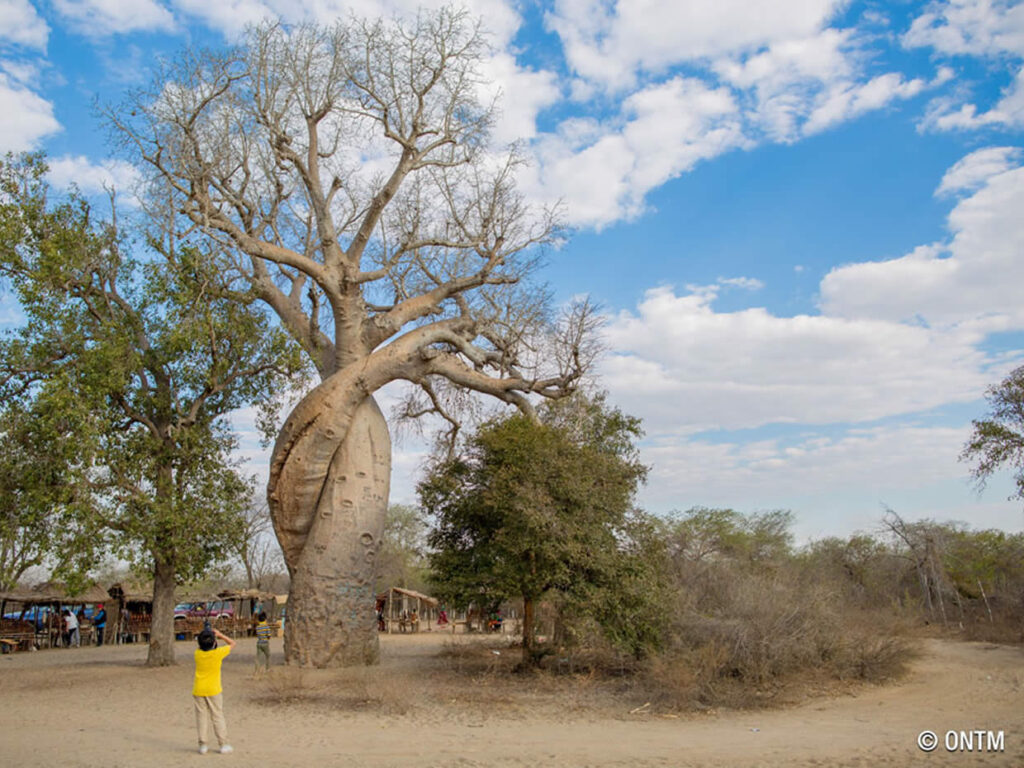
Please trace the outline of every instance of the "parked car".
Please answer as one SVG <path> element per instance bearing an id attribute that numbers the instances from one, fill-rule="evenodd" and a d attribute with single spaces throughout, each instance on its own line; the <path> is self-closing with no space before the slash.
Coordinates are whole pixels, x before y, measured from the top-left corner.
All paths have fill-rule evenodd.
<path id="1" fill-rule="evenodd" d="M 174 620 L 182 620 L 200 615 L 202 614 L 197 612 L 197 606 L 201 606 L 204 604 L 198 603 L 180 603 L 175 606 L 174 613 Z"/>
<path id="2" fill-rule="evenodd" d="M 232 601 L 215 601 L 207 604 L 205 616 L 216 619 L 223 618 L 234 618 L 234 607 Z"/>
<path id="3" fill-rule="evenodd" d="M 175 606 L 174 616 L 175 620 L 190 618 L 217 619 L 224 618 L 234 618 L 234 609 L 232 601 L 212 601 L 210 602 L 180 603 Z"/>

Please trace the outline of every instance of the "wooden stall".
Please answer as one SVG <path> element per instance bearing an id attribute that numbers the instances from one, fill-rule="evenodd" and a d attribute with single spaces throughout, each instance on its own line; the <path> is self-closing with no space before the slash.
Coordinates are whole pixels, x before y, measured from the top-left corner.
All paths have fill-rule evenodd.
<path id="1" fill-rule="evenodd" d="M 439 603 L 437 599 L 409 589 L 393 587 L 377 595 L 376 604 L 379 624 L 382 631 L 392 633 L 396 631 L 403 632 L 431 631 L 437 620 Z"/>
<path id="2" fill-rule="evenodd" d="M 253 589 L 244 590 L 226 590 L 218 593 L 218 598 L 221 603 L 230 603 L 230 615 L 228 615 L 227 605 L 223 605 L 217 615 L 215 626 L 221 631 L 234 637 L 254 635 L 258 615 L 261 611 L 267 613 L 269 621 L 273 622 L 272 616 L 276 597 L 272 594 Z"/>
<path id="3" fill-rule="evenodd" d="M 107 623 L 107 634 L 111 642 L 119 643 L 148 642 L 150 636 L 152 623 L 152 605 L 153 587 L 151 582 L 119 582 L 110 586 L 108 590 L 109 601 L 106 606 L 108 618 Z"/>
<path id="4" fill-rule="evenodd" d="M 71 591 L 58 582 L 48 582 L 32 588 L 0 594 L 0 648 L 4 651 L 50 648 L 63 646 L 66 642 L 66 627 L 63 615 L 65 609 L 73 611 L 79 618 L 79 630 L 82 644 L 89 644 L 91 635 L 91 626 L 84 618 L 84 608 L 88 605 L 93 605 L 106 599 L 106 592 L 94 584 L 83 590 Z"/>

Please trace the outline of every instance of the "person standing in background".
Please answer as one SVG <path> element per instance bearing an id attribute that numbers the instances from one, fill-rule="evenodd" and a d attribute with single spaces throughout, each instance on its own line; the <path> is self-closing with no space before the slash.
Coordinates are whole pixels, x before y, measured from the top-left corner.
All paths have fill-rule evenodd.
<path id="1" fill-rule="evenodd" d="M 97 611 L 92 618 L 92 624 L 96 631 L 97 646 L 102 646 L 104 641 L 104 635 L 107 617 L 103 603 L 97 605 Z"/>
<path id="2" fill-rule="evenodd" d="M 80 647 L 80 642 L 79 623 L 74 613 L 70 609 L 65 609 L 64 614 L 64 619 L 67 635 L 67 647 Z"/>
<path id="3" fill-rule="evenodd" d="M 258 623 L 256 627 L 256 635 L 257 639 L 256 650 L 256 660 L 255 673 L 259 674 L 262 660 L 264 671 L 269 671 L 270 663 L 270 658 L 269 641 L 272 634 L 272 630 L 267 621 L 267 613 L 261 612 L 258 616 Z"/>

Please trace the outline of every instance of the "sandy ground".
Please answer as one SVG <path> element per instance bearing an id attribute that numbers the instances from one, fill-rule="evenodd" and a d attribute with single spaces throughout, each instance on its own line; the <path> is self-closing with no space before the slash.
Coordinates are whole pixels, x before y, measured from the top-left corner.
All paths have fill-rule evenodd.
<path id="1" fill-rule="evenodd" d="M 381 667 L 356 672 L 273 670 L 269 677 L 253 678 L 254 640 L 242 640 L 224 666 L 225 704 L 234 755 L 197 755 L 191 697 L 191 644 L 179 643 L 176 668 L 145 669 L 145 647 L 131 646 L 42 651 L 0 656 L 0 766 L 199 766 L 207 763 L 255 766 L 382 766 L 463 768 L 475 766 L 739 766 L 1024 766 L 1024 648 L 928 640 L 910 675 L 897 685 L 867 686 L 834 698 L 819 698 L 789 708 L 752 712 L 723 711 L 674 717 L 648 710 L 631 715 L 632 702 L 623 702 L 620 713 L 577 705 L 558 706 L 557 698 L 538 696 L 536 709 L 528 697 L 506 697 L 498 687 L 507 676 L 465 677 L 454 687 L 430 688 L 453 662 L 439 653 L 452 637 L 435 634 L 384 636 Z M 1003 751 L 948 752 L 943 742 L 947 731 L 1003 731 Z M 917 735 L 928 728 L 939 735 L 939 748 L 927 754 L 917 747 Z M 366 692 L 379 684 L 389 690 L 367 704 Z M 280 640 L 273 640 L 273 663 L 282 663 Z"/>

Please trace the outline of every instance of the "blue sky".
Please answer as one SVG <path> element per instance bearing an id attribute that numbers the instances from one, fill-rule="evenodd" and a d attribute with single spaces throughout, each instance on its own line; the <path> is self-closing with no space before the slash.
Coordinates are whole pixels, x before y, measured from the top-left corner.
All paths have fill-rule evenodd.
<path id="1" fill-rule="evenodd" d="M 972 419 L 984 413 L 983 391 L 1024 359 L 1024 3 L 993 0 L 858 2 L 827 0 L 757 3 L 740 0 L 564 0 L 549 2 L 470 0 L 466 6 L 486 19 L 495 48 L 486 72 L 504 98 L 494 141 L 521 141 L 531 161 L 519 184 L 537 202 L 561 200 L 574 236 L 550 258 L 543 275 L 560 301 L 587 292 L 605 308 L 608 353 L 599 373 L 614 402 L 645 420 L 644 455 L 653 472 L 640 501 L 658 513 L 698 505 L 794 510 L 799 538 L 871 529 L 887 504 L 908 518 L 932 517 L 1020 531 L 1024 515 L 1005 475 L 978 496 L 957 459 Z M 43 149 L 51 156 L 51 182 L 99 193 L 106 182 L 128 189 L 134 171 L 113 155 L 92 103 L 117 103 L 126 89 L 147 81 L 153 62 L 190 44 L 226 45 L 249 23 L 267 16 L 328 22 L 347 14 L 411 13 L 418 4 L 409 0 L 238 0 L 216 3 L 182 0 L 0 0 L 0 150 Z M 421 445 L 408 439 L 397 446 L 393 498 L 410 502 Z M 17 310 L 3 298 L 0 321 L 16 322 Z M 251 446 L 255 472 L 265 459 Z"/>

